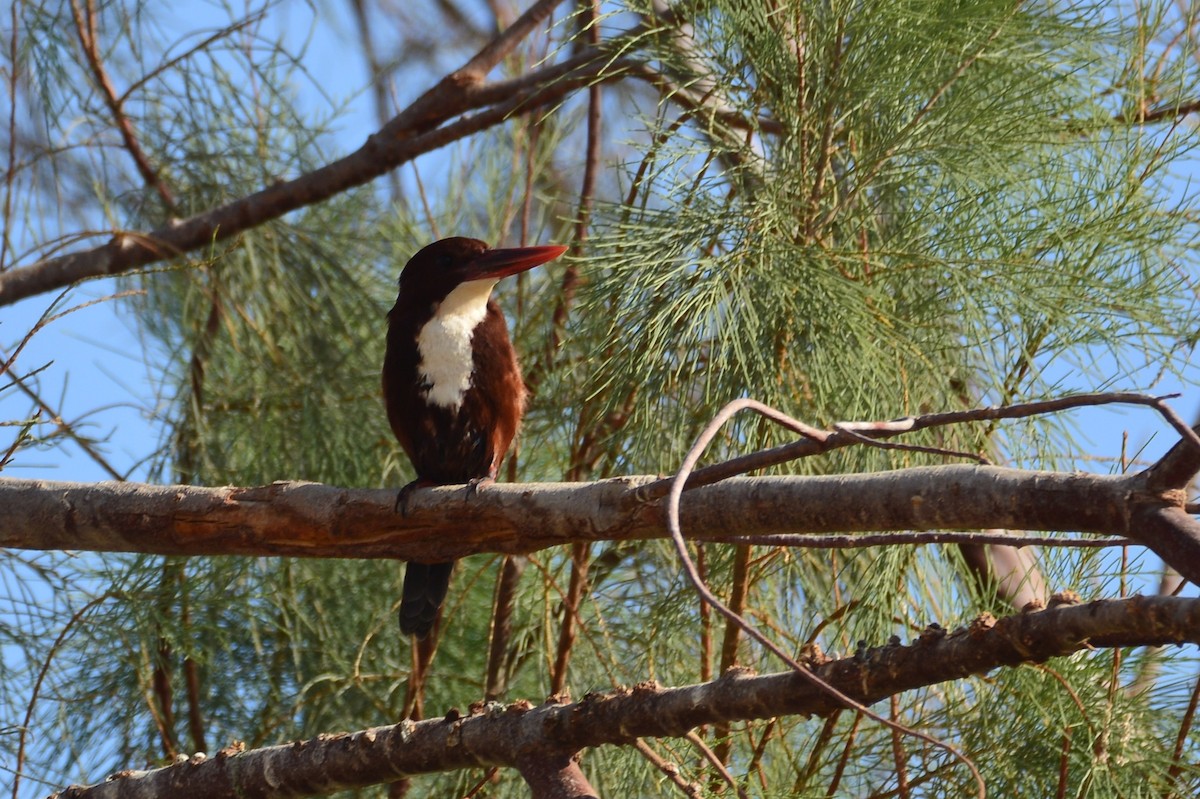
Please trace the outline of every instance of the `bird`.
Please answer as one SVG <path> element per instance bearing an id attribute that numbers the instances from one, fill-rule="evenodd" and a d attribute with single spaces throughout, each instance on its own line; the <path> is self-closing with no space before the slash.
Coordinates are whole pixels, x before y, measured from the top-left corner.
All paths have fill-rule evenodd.
<path id="1" fill-rule="evenodd" d="M 494 249 L 475 238 L 451 237 L 429 244 L 412 256 L 399 275 L 397 300 L 389 315 L 381 384 L 390 428 L 411 462 L 417 477 L 397 495 L 397 508 L 404 513 L 410 492 L 419 487 L 467 484 L 469 492 L 495 479 L 524 414 L 527 391 L 502 312 L 490 295 L 498 280 L 556 259 L 568 250 L 566 246 L 550 245 Z M 421 641 L 432 631 L 449 586 L 454 562 L 426 563 L 411 561 L 406 565 L 399 616 L 400 631 Z"/>

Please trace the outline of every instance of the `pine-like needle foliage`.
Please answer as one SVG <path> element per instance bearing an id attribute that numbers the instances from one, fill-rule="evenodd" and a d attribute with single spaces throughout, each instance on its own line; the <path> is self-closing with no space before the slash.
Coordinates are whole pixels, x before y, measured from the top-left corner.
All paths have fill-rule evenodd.
<path id="1" fill-rule="evenodd" d="M 1199 321 L 1194 304 L 1196 204 L 1178 173 L 1196 165 L 1191 136 L 1154 111 L 1197 86 L 1190 18 L 1164 2 L 1127 18 L 1122 3 L 1025 3 L 996 0 L 702 0 L 674 5 L 638 0 L 602 5 L 597 29 L 609 48 L 644 60 L 653 80 L 605 87 L 597 194 L 577 257 L 502 284 L 499 292 L 534 392 L 512 473 L 530 481 L 673 471 L 701 425 L 727 400 L 749 395 L 819 425 L 1029 399 L 1078 389 L 1143 388 L 1182 363 Z M 520 118 L 401 169 L 392 183 L 352 191 L 126 281 L 145 292 L 126 306 L 145 338 L 163 432 L 155 476 L 167 482 L 250 485 L 291 478 L 362 487 L 403 485 L 409 468 L 386 426 L 378 386 L 385 320 L 400 267 L 419 246 L 446 235 L 470 235 L 501 244 L 568 242 L 575 231 L 588 123 L 582 95 L 545 114 Z M 241 739 L 251 746 L 395 721 L 403 710 L 411 657 L 394 624 L 401 572 L 395 563 L 106 557 L 14 561 L 3 570 L 1 733 L 29 722 L 42 744 L 0 733 L 5 754 L 23 753 L 22 770 L 57 785 Z M 41 78 L 20 95 L 70 147 L 30 159 L 26 215 L 53 186 L 63 208 L 99 206 L 120 229 L 148 229 L 324 164 L 341 149 L 342 102 L 309 105 L 325 76 L 283 31 L 298 18 L 325 25 L 325 7 L 268 2 L 217 35 L 177 38 L 155 6 L 111 3 L 99 10 L 108 66 L 124 79 L 139 139 L 175 198 L 173 208 L 105 142 L 112 122 L 71 37 L 72 8 L 19 4 L 20 61 Z M 890 711 L 901 722 L 951 742 L 979 765 L 994 795 L 1163 796 L 1195 668 L 1188 654 L 1127 651 L 1089 654 L 902 695 Z M 593 546 L 582 603 L 568 609 L 569 553 L 535 552 L 520 583 L 504 666 L 509 698 L 542 698 L 569 649 L 566 685 L 576 694 L 649 679 L 676 685 L 711 679 L 730 663 L 780 669 L 702 608 L 668 547 L 653 543 Z M 1004 606 L 951 549 L 771 550 L 708 545 L 696 553 L 711 585 L 789 649 L 812 642 L 838 654 Z M 962 796 L 974 790 L 967 769 L 944 753 L 845 712 L 829 720 L 791 718 L 703 731 L 741 785 L 758 796 Z M 424 699 L 431 716 L 482 698 L 499 557 L 480 555 L 460 563 Z M 441 18 L 434 2 L 399 12 L 396 87 L 423 87 L 487 40 L 471 15 Z M 1074 466 L 1087 454 L 1066 421 L 1038 421 L 913 438 L 1023 465 Z M 1109 596 L 1156 564 L 1042 551 L 1038 566 L 1052 588 Z M 658 796 L 675 789 L 635 751 L 607 748 L 586 754 L 585 769 L 603 796 Z M 569 52 L 588 35 L 584 12 L 566 13 L 500 69 L 510 77 Z M 787 466 L 798 474 L 874 469 L 942 461 L 908 452 L 861 449 Z M 788 439 L 750 417 L 732 423 L 707 456 L 716 459 Z M 729 793 L 687 743 L 651 742 L 706 794 Z M 463 796 L 480 774 L 425 777 L 413 790 L 432 796 Z M 526 795 L 518 776 L 502 772 L 488 796 Z M 444 52 L 430 52 L 412 30 L 446 30 Z M 577 623 L 571 646 L 562 644 L 565 618 Z M 1196 755 L 1194 735 L 1182 741 L 1185 763 Z"/>

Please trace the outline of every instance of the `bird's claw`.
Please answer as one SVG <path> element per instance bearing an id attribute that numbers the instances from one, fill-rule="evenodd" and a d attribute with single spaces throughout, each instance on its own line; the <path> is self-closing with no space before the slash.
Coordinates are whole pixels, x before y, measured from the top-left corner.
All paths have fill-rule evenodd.
<path id="1" fill-rule="evenodd" d="M 466 488 L 466 496 L 468 500 L 472 498 L 480 491 L 482 486 L 494 483 L 495 480 L 494 476 L 489 475 L 487 476 L 473 478 L 467 481 Z"/>
<path id="2" fill-rule="evenodd" d="M 416 479 L 401 488 L 397 494 L 394 506 L 393 511 L 407 518 L 409 510 L 408 505 L 412 495 L 417 489 L 429 487 L 435 484 L 428 481 L 420 479 Z"/>

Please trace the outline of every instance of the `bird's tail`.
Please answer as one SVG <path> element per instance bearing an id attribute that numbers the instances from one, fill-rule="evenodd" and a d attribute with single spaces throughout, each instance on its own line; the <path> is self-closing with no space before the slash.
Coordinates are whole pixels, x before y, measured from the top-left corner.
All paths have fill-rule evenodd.
<path id="1" fill-rule="evenodd" d="M 447 592 L 454 562 L 430 564 L 409 562 L 406 567 L 399 617 L 399 625 L 402 633 L 424 640 L 434 625 Z"/>

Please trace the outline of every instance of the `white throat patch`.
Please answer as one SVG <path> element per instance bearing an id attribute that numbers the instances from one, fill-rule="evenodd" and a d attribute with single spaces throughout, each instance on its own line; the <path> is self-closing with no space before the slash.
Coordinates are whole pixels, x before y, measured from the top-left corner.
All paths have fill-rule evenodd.
<path id="1" fill-rule="evenodd" d="M 425 393 L 431 403 L 453 409 L 459 408 L 471 383 L 473 367 L 472 336 L 476 327 L 486 316 L 488 299 L 497 280 L 486 279 L 466 282 L 453 289 L 441 303 L 432 319 L 423 326 L 418 333 L 417 342 L 420 359 L 418 366 L 419 375 L 428 386 Z"/>

